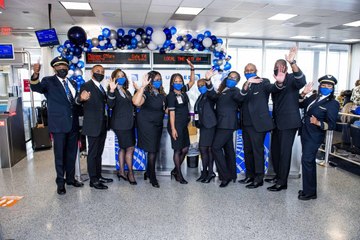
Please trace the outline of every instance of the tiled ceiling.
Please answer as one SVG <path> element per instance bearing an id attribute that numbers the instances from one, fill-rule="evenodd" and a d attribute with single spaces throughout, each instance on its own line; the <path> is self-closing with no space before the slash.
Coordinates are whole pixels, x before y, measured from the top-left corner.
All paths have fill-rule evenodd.
<path id="1" fill-rule="evenodd" d="M 44 29 L 49 27 L 48 20 L 48 4 L 52 4 L 52 26 L 56 28 L 58 34 L 66 35 L 68 29 L 74 25 L 82 26 L 87 32 L 89 37 L 100 35 L 102 26 L 114 29 L 121 28 L 131 28 L 151 26 L 155 28 L 159 28 L 175 26 L 179 32 L 195 34 L 209 30 L 215 35 L 224 37 L 229 36 L 234 32 L 248 32 L 247 38 L 289 40 L 291 36 L 302 35 L 314 36 L 315 41 L 341 43 L 345 39 L 360 38 L 360 27 L 345 27 L 341 24 L 360 20 L 360 0 L 300 0 L 249 0 L 245 1 L 237 0 L 76 0 L 82 2 L 90 2 L 96 17 L 73 17 L 55 0 L 34 0 L 30 1 L 18 0 L 5 0 L 6 9 L 0 15 L 0 27 L 12 27 L 17 32 L 26 32 L 31 34 L 27 37 L 17 36 L 0 36 L 0 42 L 12 42 L 18 47 L 38 47 L 37 41 L 33 32 L 38 29 Z M 200 7 L 205 8 L 199 15 L 189 21 L 171 19 L 176 9 L 181 6 L 186 7 Z M 297 14 L 298 16 L 286 21 L 271 21 L 266 19 L 278 13 L 284 13 Z M 216 22 L 219 18 L 226 19 L 241 19 L 234 22 Z M 28 30 L 27 27 L 34 27 L 36 30 Z M 30 12 L 25 15 L 24 11 Z"/>

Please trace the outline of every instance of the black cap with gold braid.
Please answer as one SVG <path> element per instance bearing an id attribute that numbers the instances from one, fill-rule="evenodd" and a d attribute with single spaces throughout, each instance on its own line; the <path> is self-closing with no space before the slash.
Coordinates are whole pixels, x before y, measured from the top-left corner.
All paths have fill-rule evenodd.
<path id="1" fill-rule="evenodd" d="M 318 81 L 320 84 L 323 83 L 328 83 L 334 85 L 338 84 L 337 83 L 337 79 L 334 76 L 330 75 L 326 75 L 318 79 Z"/>
<path id="2" fill-rule="evenodd" d="M 69 61 L 65 58 L 61 56 L 59 56 L 55 58 L 51 61 L 51 64 L 50 62 L 51 67 L 54 67 L 58 65 L 62 65 L 61 64 L 69 66 Z"/>

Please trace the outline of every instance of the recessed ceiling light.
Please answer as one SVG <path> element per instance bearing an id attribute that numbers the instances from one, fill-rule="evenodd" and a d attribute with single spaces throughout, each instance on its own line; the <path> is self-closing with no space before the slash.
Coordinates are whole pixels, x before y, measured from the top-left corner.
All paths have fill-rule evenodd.
<path id="1" fill-rule="evenodd" d="M 296 39 L 314 39 L 314 36 L 303 36 L 300 35 L 291 37 L 289 38 Z"/>
<path id="2" fill-rule="evenodd" d="M 60 2 L 63 6 L 65 9 L 70 10 L 92 10 L 92 9 L 89 3 L 85 2 L 64 2 L 60 1 Z"/>
<path id="3" fill-rule="evenodd" d="M 299 16 L 295 14 L 285 14 L 279 13 L 281 14 L 277 14 L 267 19 L 270 20 L 287 20 L 296 16 Z"/>
<path id="4" fill-rule="evenodd" d="M 175 13 L 176 14 L 193 15 L 197 15 L 205 8 L 200 8 L 184 7 L 179 7 Z"/>
<path id="5" fill-rule="evenodd" d="M 324 44 L 316 44 L 318 45 L 309 46 L 312 48 L 324 48 L 327 46 Z"/>
<path id="6" fill-rule="evenodd" d="M 272 43 L 267 43 L 266 46 L 277 46 L 283 44 L 280 42 L 270 42 Z"/>
<path id="7" fill-rule="evenodd" d="M 32 30 L 35 28 L 33 27 L 27 27 L 27 29 Z"/>
<path id="8" fill-rule="evenodd" d="M 249 32 L 234 32 L 229 34 L 231 35 L 229 36 L 245 36 L 249 34 Z"/>
<path id="9" fill-rule="evenodd" d="M 346 39 L 341 41 L 345 42 L 356 42 L 360 41 L 360 39 Z"/>
<path id="10" fill-rule="evenodd" d="M 359 27 L 360 25 L 360 20 L 359 20 L 357 21 L 356 21 L 344 24 L 342 25 L 354 27 Z"/>

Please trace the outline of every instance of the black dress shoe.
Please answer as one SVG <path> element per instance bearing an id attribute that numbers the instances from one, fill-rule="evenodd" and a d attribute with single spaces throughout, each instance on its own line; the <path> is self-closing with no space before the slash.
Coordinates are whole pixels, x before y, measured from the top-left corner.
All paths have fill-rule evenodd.
<path id="1" fill-rule="evenodd" d="M 72 181 L 74 182 L 67 183 L 67 185 L 71 185 L 75 187 L 82 187 L 85 185 L 83 183 L 76 180 Z"/>
<path id="2" fill-rule="evenodd" d="M 247 177 L 245 178 L 238 181 L 238 182 L 242 184 L 246 184 L 250 183 L 254 181 L 254 178 L 251 178 Z"/>
<path id="3" fill-rule="evenodd" d="M 287 189 L 287 185 L 284 185 L 276 184 L 272 186 L 267 188 L 267 190 L 276 192 L 279 191 L 284 190 L 282 189 Z"/>
<path id="4" fill-rule="evenodd" d="M 100 190 L 108 189 L 108 186 L 104 185 L 102 182 L 98 181 L 96 182 L 90 182 L 90 187 L 94 187 L 96 189 L 102 189 Z"/>
<path id="5" fill-rule="evenodd" d="M 113 179 L 109 178 L 100 177 L 99 180 L 99 182 L 104 183 L 108 183 L 113 182 Z"/>
<path id="6" fill-rule="evenodd" d="M 272 178 L 264 179 L 265 182 L 270 183 L 277 183 L 278 179 L 276 177 Z"/>
<path id="7" fill-rule="evenodd" d="M 224 181 L 222 181 L 220 185 L 218 186 L 222 188 L 223 188 L 227 186 L 232 180 L 231 178 L 230 180 Z"/>
<path id="8" fill-rule="evenodd" d="M 159 185 L 157 180 L 154 180 L 150 181 L 153 187 L 158 188 L 160 188 L 160 185 Z"/>
<path id="9" fill-rule="evenodd" d="M 304 200 L 307 201 L 305 200 L 316 199 L 317 197 L 317 195 L 315 194 L 311 195 L 307 195 L 302 193 L 301 196 L 299 193 L 298 198 L 300 200 Z"/>
<path id="10" fill-rule="evenodd" d="M 254 189 L 259 187 L 263 185 L 263 181 L 261 182 L 254 182 L 256 181 L 253 182 L 248 185 L 246 185 L 246 188 L 250 189 Z"/>
<path id="11" fill-rule="evenodd" d="M 198 182 L 202 182 L 205 178 L 206 180 L 206 178 L 208 174 L 208 172 L 206 171 L 201 171 L 201 174 L 199 178 L 195 180 Z"/>
<path id="12" fill-rule="evenodd" d="M 57 192 L 59 195 L 63 195 L 66 194 L 66 190 L 64 185 L 59 186 L 57 188 Z"/>

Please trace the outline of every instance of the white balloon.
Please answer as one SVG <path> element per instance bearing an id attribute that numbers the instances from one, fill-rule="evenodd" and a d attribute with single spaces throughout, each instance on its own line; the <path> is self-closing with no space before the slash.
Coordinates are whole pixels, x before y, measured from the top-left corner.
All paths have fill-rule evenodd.
<path id="1" fill-rule="evenodd" d="M 157 46 L 152 40 L 147 46 L 149 50 L 156 50 L 157 48 Z"/>
<path id="2" fill-rule="evenodd" d="M 180 42 L 181 46 L 185 46 L 186 42 L 185 41 L 181 41 L 181 44 Z"/>
<path id="3" fill-rule="evenodd" d="M 138 40 L 136 41 L 140 41 L 141 40 L 141 36 L 140 35 L 136 35 L 135 38 Z"/>
<path id="4" fill-rule="evenodd" d="M 69 76 L 71 76 L 75 73 L 74 72 L 73 70 L 69 70 L 68 73 Z"/>
<path id="5" fill-rule="evenodd" d="M 80 68 L 76 68 L 75 72 L 75 76 L 83 75 L 83 73 L 81 69 Z"/>
<path id="6" fill-rule="evenodd" d="M 179 50 L 180 48 L 181 50 L 182 45 L 180 43 L 176 43 L 175 45 L 175 49 Z"/>
<path id="7" fill-rule="evenodd" d="M 113 46 L 116 46 L 117 40 L 115 39 L 111 39 L 111 41 L 110 41 Z"/>
<path id="8" fill-rule="evenodd" d="M 204 47 L 209 48 L 212 44 L 212 40 L 208 37 L 204 39 L 203 42 Z"/>
<path id="9" fill-rule="evenodd" d="M 71 62 L 75 64 L 78 63 L 79 60 L 78 57 L 74 56 Z"/>
<path id="10" fill-rule="evenodd" d="M 158 30 L 154 31 L 151 37 L 152 41 L 157 45 L 162 45 L 166 41 L 166 37 L 165 33 L 161 30 Z"/>
<path id="11" fill-rule="evenodd" d="M 221 49 L 221 44 L 220 46 L 216 46 L 215 49 L 216 51 L 220 51 Z"/>
<path id="12" fill-rule="evenodd" d="M 100 41 L 99 44 L 101 46 L 105 46 L 106 41 L 104 40 L 102 41 Z"/>

